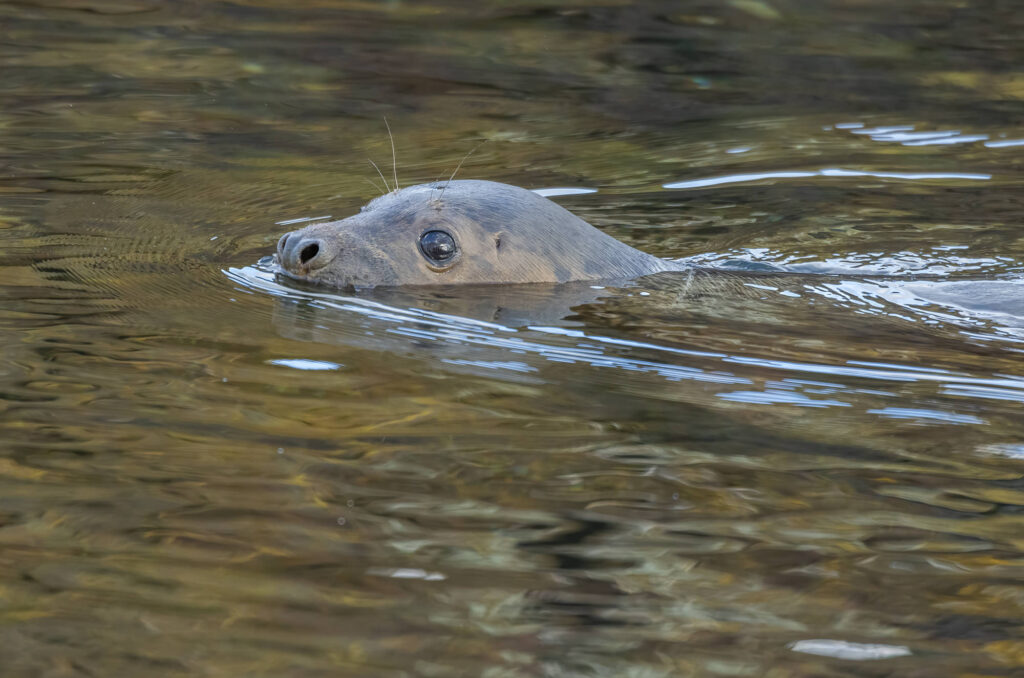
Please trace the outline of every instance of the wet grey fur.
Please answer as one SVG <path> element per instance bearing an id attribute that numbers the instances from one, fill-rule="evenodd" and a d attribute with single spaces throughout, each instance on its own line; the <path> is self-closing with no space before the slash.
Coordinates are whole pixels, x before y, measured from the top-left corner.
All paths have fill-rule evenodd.
<path id="1" fill-rule="evenodd" d="M 641 252 L 605 234 L 557 204 L 529 190 L 490 181 L 461 180 L 408 187 L 373 200 L 354 216 L 338 221 L 314 224 L 282 236 L 278 246 L 277 261 L 287 276 L 336 288 L 423 285 L 519 283 L 559 283 L 590 280 L 626 280 L 657 272 L 680 269 L 680 265 Z M 450 233 L 456 240 L 458 252 L 444 268 L 432 265 L 419 250 L 420 236 L 435 229 Z"/>

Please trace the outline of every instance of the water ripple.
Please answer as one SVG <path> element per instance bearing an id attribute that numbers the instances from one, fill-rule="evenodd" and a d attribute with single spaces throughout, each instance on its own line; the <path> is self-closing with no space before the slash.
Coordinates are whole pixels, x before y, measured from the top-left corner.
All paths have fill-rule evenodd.
<path id="1" fill-rule="evenodd" d="M 746 388 L 719 392 L 717 397 L 724 401 L 817 408 L 850 407 L 852 403 L 835 395 L 878 394 L 877 389 L 795 377 L 809 375 L 892 384 L 933 384 L 946 395 L 964 396 L 973 394 L 990 399 L 1024 402 L 1024 377 L 1007 374 L 980 376 L 936 367 L 852 359 L 843 364 L 818 363 L 669 346 L 648 341 L 624 339 L 571 328 L 535 325 L 520 328 L 417 308 L 392 306 L 370 299 L 289 288 L 276 282 L 274 272 L 247 267 L 223 271 L 236 284 L 296 302 L 301 300 L 319 308 L 354 314 L 383 323 L 383 327 L 366 330 L 368 343 L 381 350 L 381 334 L 455 347 L 459 355 L 442 359 L 443 364 L 519 374 L 539 372 L 534 359 L 549 363 L 577 364 L 632 373 L 650 373 L 671 381 L 688 381 Z M 865 410 L 884 417 L 958 424 L 985 424 L 981 418 L 949 411 L 886 407 Z M 729 365 L 781 373 L 782 380 L 769 380 L 729 369 Z M 354 333 L 355 323 L 344 322 L 347 334 L 338 338 L 358 344 L 365 341 Z M 508 354 L 529 355 L 530 359 L 510 360 Z M 641 352 L 653 357 L 638 357 Z"/>
<path id="2" fill-rule="evenodd" d="M 935 172 L 897 172 L 854 170 L 838 168 L 824 168 L 819 170 L 807 171 L 775 171 L 738 174 L 662 184 L 664 189 L 682 189 L 701 188 L 721 185 L 779 179 L 821 177 L 872 177 L 876 178 L 915 181 L 944 180 L 959 180 L 982 181 L 990 180 L 993 175 L 985 173 Z"/>

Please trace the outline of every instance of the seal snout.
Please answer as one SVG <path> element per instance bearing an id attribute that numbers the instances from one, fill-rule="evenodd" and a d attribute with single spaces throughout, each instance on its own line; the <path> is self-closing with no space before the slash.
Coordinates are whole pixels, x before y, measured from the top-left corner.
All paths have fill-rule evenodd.
<path id="1" fill-rule="evenodd" d="M 331 262 L 337 256 L 338 248 L 332 246 L 322 238 L 306 234 L 302 230 L 284 234 L 278 243 L 278 252 L 280 264 L 287 270 L 294 273 L 306 274 L 311 271 L 322 268 Z"/>

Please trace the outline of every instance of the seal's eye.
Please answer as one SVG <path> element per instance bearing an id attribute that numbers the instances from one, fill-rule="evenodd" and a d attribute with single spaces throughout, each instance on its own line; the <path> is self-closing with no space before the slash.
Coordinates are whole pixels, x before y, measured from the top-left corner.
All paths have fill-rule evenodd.
<path id="1" fill-rule="evenodd" d="M 450 234 L 442 231 L 428 231 L 421 236 L 420 241 L 420 248 L 425 257 L 432 262 L 437 263 L 445 262 L 451 259 L 456 253 L 456 243 Z"/>

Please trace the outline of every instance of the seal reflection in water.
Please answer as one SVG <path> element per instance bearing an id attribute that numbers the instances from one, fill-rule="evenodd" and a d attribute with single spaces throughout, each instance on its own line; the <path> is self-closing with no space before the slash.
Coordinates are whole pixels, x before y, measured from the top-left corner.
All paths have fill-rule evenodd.
<path id="1" fill-rule="evenodd" d="M 339 221 L 314 224 L 282 236 L 278 244 L 277 261 L 283 272 L 293 278 L 337 288 L 462 284 L 557 283 L 592 280 L 626 280 L 657 272 L 681 269 L 680 265 L 643 253 L 605 234 L 557 204 L 529 190 L 490 181 L 456 180 L 408 187 L 379 197 L 363 207 L 360 213 Z"/>

